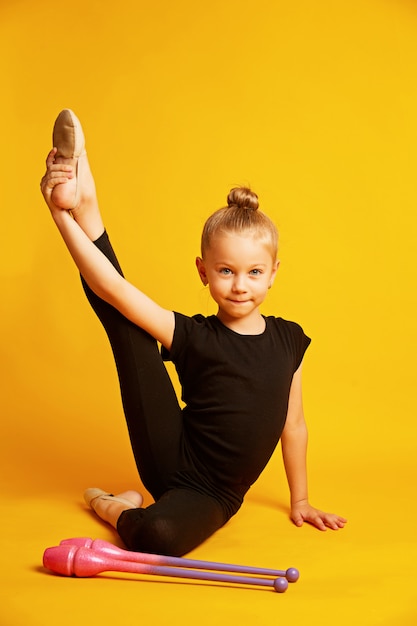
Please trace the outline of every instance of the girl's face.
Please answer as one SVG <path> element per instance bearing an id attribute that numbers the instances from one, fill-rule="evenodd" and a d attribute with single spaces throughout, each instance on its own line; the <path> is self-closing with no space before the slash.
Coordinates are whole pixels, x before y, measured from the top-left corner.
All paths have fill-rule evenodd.
<path id="1" fill-rule="evenodd" d="M 198 271 L 203 284 L 208 285 L 212 296 L 219 308 L 217 315 L 224 324 L 237 331 L 241 330 L 250 333 L 260 332 L 260 315 L 259 308 L 274 280 L 278 267 L 278 262 L 273 259 L 269 250 L 265 243 L 254 238 L 250 235 L 230 233 L 225 233 L 216 237 L 204 254 L 204 259 L 197 258 L 196 262 Z"/>

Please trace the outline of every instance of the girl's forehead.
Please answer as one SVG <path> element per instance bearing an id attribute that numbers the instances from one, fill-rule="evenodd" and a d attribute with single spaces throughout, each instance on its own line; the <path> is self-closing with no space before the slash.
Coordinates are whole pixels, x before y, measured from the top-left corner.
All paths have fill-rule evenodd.
<path id="1" fill-rule="evenodd" d="M 206 256 L 212 259 L 226 255 L 230 258 L 243 256 L 246 258 L 253 257 L 264 260 L 266 256 L 271 257 L 270 247 L 266 241 L 257 237 L 250 233 L 241 233 L 225 232 L 217 235 L 212 240 L 209 247 L 206 251 Z"/>
<path id="2" fill-rule="evenodd" d="M 248 232 L 239 233 L 231 232 L 220 232 L 212 239 L 210 247 L 232 247 L 237 245 L 257 249 L 264 249 L 266 245 L 266 241 L 262 238 L 256 236 L 252 233 Z"/>

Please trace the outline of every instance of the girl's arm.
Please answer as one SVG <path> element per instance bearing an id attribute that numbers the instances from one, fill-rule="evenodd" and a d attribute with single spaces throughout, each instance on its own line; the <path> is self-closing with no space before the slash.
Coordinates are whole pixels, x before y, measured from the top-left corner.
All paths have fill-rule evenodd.
<path id="1" fill-rule="evenodd" d="M 297 526 L 302 526 L 304 521 L 309 522 L 322 531 L 329 527 L 335 530 L 343 527 L 347 520 L 337 515 L 323 512 L 310 505 L 308 499 L 307 469 L 306 464 L 308 434 L 303 410 L 302 397 L 302 387 L 301 364 L 294 375 L 290 391 L 289 402 L 286 423 L 281 438 L 282 451 L 284 464 L 291 496 L 291 518 Z"/>
<path id="2" fill-rule="evenodd" d="M 86 160 L 82 165 L 84 176 L 77 171 L 78 180 L 81 190 L 79 202 L 74 220 L 69 211 L 56 205 L 53 200 L 53 191 L 57 186 L 66 184 L 76 176 L 73 165 L 65 163 L 55 163 L 56 147 L 49 152 L 46 160 L 47 170 L 41 182 L 41 190 L 47 205 L 65 243 L 81 274 L 93 292 L 121 312 L 127 318 L 145 330 L 169 350 L 172 343 L 175 321 L 173 312 L 162 308 L 122 277 L 105 256 L 94 244 L 92 240 L 102 234 L 104 228 L 98 206 L 93 179 Z"/>
<path id="3" fill-rule="evenodd" d="M 91 241 L 72 217 L 68 211 L 58 209 L 51 212 L 52 216 L 69 251 L 81 274 L 94 293 L 117 309 L 126 317 L 146 331 L 169 350 L 171 346 L 175 324 L 173 312 L 162 308 L 122 277 L 104 255 Z"/>

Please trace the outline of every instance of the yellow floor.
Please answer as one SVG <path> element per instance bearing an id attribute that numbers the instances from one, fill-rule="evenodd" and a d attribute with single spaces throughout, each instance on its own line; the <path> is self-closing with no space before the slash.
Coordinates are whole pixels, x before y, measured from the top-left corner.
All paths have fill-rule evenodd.
<path id="1" fill-rule="evenodd" d="M 101 574 L 95 578 L 81 579 L 58 577 L 43 569 L 42 557 L 45 547 L 57 545 L 61 539 L 77 536 L 99 537 L 120 545 L 114 533 L 94 518 L 80 500 L 81 485 L 65 486 L 61 491 L 36 493 L 36 470 L 1 499 L 3 564 L 1 575 L 2 598 L 0 623 L 5 626 L 40 626 L 96 623 L 132 625 L 145 618 L 156 624 L 265 624 L 289 622 L 295 624 L 385 626 L 414 626 L 417 619 L 415 562 L 417 558 L 417 545 L 415 527 L 415 509 L 410 508 L 410 494 L 415 486 L 407 478 L 407 466 L 396 469 L 396 488 L 385 467 L 372 467 L 372 459 L 356 463 L 354 481 L 347 462 L 342 456 L 330 471 L 320 467 L 314 473 L 319 485 L 313 490 L 317 500 L 347 515 L 350 521 L 343 531 L 321 533 L 309 527 L 295 528 L 288 520 L 284 494 L 285 486 L 276 456 L 237 516 L 212 538 L 192 553 L 194 558 L 285 569 L 293 565 L 300 570 L 300 579 L 281 595 L 271 590 L 123 574 Z M 276 503 L 273 497 L 274 482 L 276 486 Z"/>

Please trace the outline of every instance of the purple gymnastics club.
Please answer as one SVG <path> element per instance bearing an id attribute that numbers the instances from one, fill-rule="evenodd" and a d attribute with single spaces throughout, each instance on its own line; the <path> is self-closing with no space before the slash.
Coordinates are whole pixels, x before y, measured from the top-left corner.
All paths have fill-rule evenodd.
<path id="1" fill-rule="evenodd" d="M 225 564 L 134 552 L 123 550 L 105 541 L 86 538 L 64 540 L 58 547 L 48 548 L 44 553 L 43 560 L 44 566 L 54 572 L 65 576 L 89 577 L 108 571 L 112 571 L 196 579 L 230 583 L 271 587 L 276 591 L 282 593 L 288 588 L 288 580 L 295 582 L 299 576 L 298 571 L 293 568 L 284 571 Z M 257 577 L 261 575 L 266 577 Z"/>
<path id="2" fill-rule="evenodd" d="M 165 565 L 177 567 L 191 568 L 222 571 L 255 575 L 278 577 L 284 577 L 290 582 L 296 582 L 299 577 L 298 569 L 290 568 L 286 570 L 279 570 L 206 561 L 144 553 L 130 551 L 122 549 L 106 541 L 99 539 L 93 539 L 86 537 L 81 537 L 62 540 L 59 545 L 72 545 L 89 548 L 103 555 L 111 557 L 120 560 L 130 561 L 158 565 Z"/>

